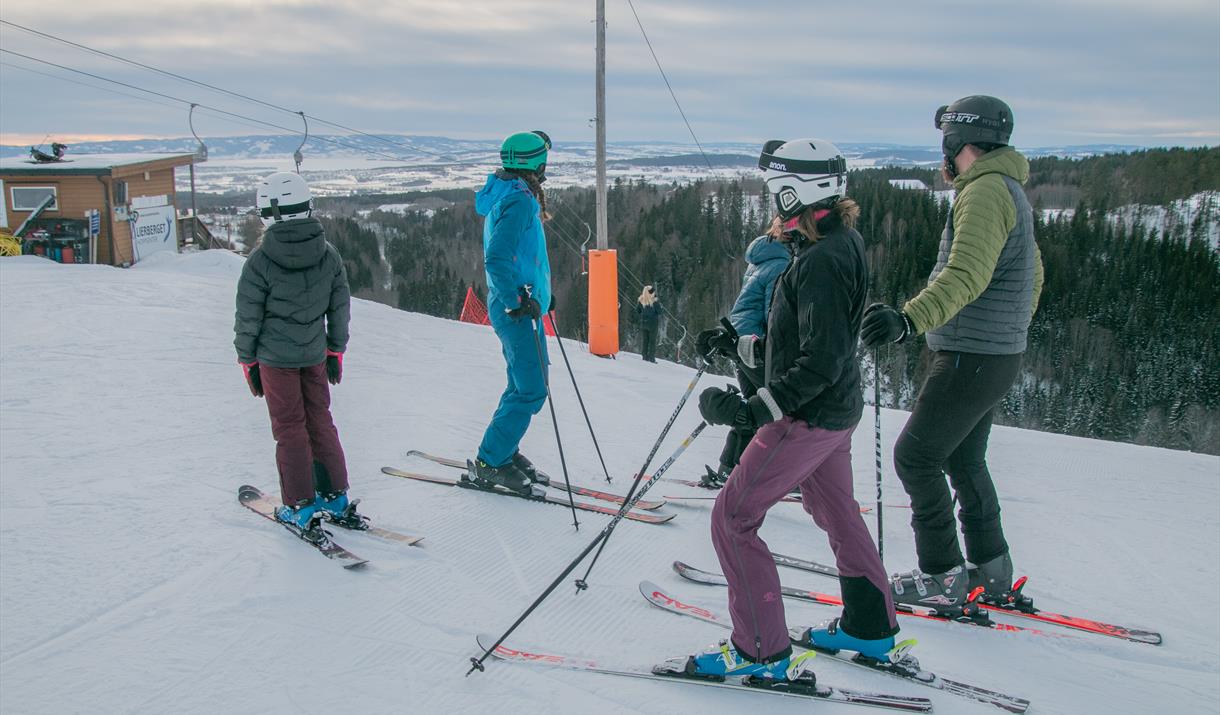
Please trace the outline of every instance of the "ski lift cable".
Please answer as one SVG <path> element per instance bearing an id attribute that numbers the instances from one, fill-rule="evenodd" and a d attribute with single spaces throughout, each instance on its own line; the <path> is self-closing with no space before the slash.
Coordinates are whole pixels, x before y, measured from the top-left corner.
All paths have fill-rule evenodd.
<path id="1" fill-rule="evenodd" d="M 34 35 L 58 42 L 186 82 L 277 110 L 298 115 L 303 113 L 241 93 L 223 88 L 150 65 L 133 60 L 6 20 L 0 19 L 0 23 Z M 420 148 L 413 145 L 395 141 L 318 117 L 309 115 L 314 121 L 391 145 L 443 159 L 456 164 L 482 163 L 476 160 L 461 160 L 449 155 Z"/>
<path id="2" fill-rule="evenodd" d="M 191 101 L 136 85 L 95 74 L 3 48 L 0 48 L 0 52 L 9 54 L 46 65 L 115 84 L 188 105 L 192 104 Z M 296 134 L 302 134 L 300 130 L 294 129 L 237 113 L 203 104 L 196 103 L 202 108 L 228 116 L 253 122 L 268 127 Z M 318 140 L 344 147 L 361 153 L 397 161 L 405 161 L 402 157 L 393 156 L 354 145 L 332 138 L 318 136 Z"/>
<path id="3" fill-rule="evenodd" d="M 696 146 L 707 164 L 709 171 L 714 171 L 710 161 L 699 141 L 665 73 L 649 39 L 632 0 L 626 0 L 629 6 L 661 76 Z"/>
<path id="4" fill-rule="evenodd" d="M 177 109 L 178 105 L 148 97 L 121 91 L 112 88 L 42 71 L 29 67 L 0 60 L 0 66 L 16 69 L 61 81 L 136 100 L 171 109 Z M 262 129 L 258 125 L 218 114 L 200 106 L 201 114 L 206 114 L 214 118 L 234 124 L 257 129 Z"/>

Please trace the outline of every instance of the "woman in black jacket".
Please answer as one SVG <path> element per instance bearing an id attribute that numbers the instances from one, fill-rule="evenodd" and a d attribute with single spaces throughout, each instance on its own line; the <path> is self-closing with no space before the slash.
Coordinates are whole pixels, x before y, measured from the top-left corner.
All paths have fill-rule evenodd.
<path id="1" fill-rule="evenodd" d="M 728 330 L 710 339 L 711 348 L 736 355 L 751 368 L 761 356 L 765 384 L 750 398 L 714 386 L 701 393 L 700 411 L 709 423 L 758 428 L 717 499 L 712 516 L 712 540 L 730 589 L 729 606 L 733 627 L 731 640 L 691 657 L 694 670 L 707 675 L 751 675 L 779 680 L 797 675 L 783 609 L 778 574 L 771 553 L 757 533 L 769 509 L 797 487 L 805 509 L 828 535 L 837 560 L 844 603 L 842 617 L 801 630 L 800 641 L 819 648 L 854 651 L 870 659 L 887 662 L 898 630 L 886 574 L 853 495 L 851 437 L 863 409 L 856 339 L 866 303 L 869 278 L 863 239 L 853 226 L 860 212 L 855 202 L 845 198 L 847 163 L 834 145 L 817 139 L 768 142 L 759 161 L 780 213 L 772 224 L 771 236 L 788 244 L 794 258 L 774 287 L 763 350 L 756 335 L 738 337 Z"/>

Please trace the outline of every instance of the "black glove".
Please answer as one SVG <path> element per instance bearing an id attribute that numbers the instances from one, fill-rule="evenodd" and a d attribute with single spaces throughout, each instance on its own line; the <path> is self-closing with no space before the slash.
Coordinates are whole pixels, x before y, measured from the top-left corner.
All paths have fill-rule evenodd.
<path id="1" fill-rule="evenodd" d="M 342 378 L 343 364 L 343 353 L 328 350 L 326 360 L 326 369 L 329 384 L 336 385 L 340 383 Z"/>
<path id="2" fill-rule="evenodd" d="M 879 303 L 870 306 L 865 312 L 861 328 L 861 339 L 867 347 L 876 347 L 883 344 L 902 342 L 914 331 L 908 317 L 901 311 L 891 306 Z"/>
<path id="3" fill-rule="evenodd" d="M 702 392 L 699 399 L 699 410 L 705 421 L 714 425 L 730 425 L 734 424 L 738 411 L 747 404 L 737 392 L 715 387 L 709 387 Z"/>
<path id="4" fill-rule="evenodd" d="M 715 353 L 730 357 L 736 354 L 738 336 L 735 331 L 724 327 L 720 327 L 701 331 L 696 337 L 696 351 L 707 360 L 713 359 Z"/>
<path id="5" fill-rule="evenodd" d="M 259 368 L 259 364 L 256 360 L 248 363 L 239 363 L 242 367 L 249 388 L 255 397 L 263 397 L 264 393 Z"/>
<path id="6" fill-rule="evenodd" d="M 537 300 L 533 298 L 528 287 L 522 286 L 519 290 L 520 303 L 519 307 L 507 311 L 507 314 L 515 320 L 518 320 L 524 317 L 528 317 L 533 320 L 540 319 L 542 312 L 542 308 Z"/>
<path id="7" fill-rule="evenodd" d="M 556 305 L 556 299 L 553 293 L 550 300 L 550 304 L 547 310 L 548 313 L 554 312 Z"/>
<path id="8" fill-rule="evenodd" d="M 699 404 L 700 413 L 709 424 L 721 424 L 750 430 L 754 430 L 774 420 L 774 416 L 759 395 L 754 395 L 747 400 L 742 398 L 735 388 L 725 389 L 710 387 L 701 392 Z"/>

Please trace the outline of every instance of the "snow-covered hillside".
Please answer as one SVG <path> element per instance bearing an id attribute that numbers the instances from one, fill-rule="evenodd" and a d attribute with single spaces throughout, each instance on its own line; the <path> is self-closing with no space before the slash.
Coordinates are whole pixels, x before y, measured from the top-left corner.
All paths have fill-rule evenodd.
<path id="1" fill-rule="evenodd" d="M 488 328 L 404 313 L 382 305 L 355 300 L 345 380 L 333 391 L 336 417 L 363 510 L 387 527 L 426 535 L 421 547 L 402 547 L 343 532 L 337 538 L 372 562 L 363 572 L 348 572 L 236 503 L 236 488 L 247 481 L 275 492 L 274 450 L 264 403 L 248 395 L 231 346 L 233 294 L 241 259 L 224 251 L 154 258 L 131 270 L 56 264 L 29 257 L 0 260 L 0 711 L 7 713 L 276 713 L 638 712 L 642 713 L 853 712 L 850 708 L 495 662 L 483 673 L 464 677 L 477 633 L 500 634 L 606 523 L 606 517 L 583 514 L 579 534 L 560 508 L 387 477 L 378 468 L 393 465 L 447 475 L 443 468 L 405 458 L 408 448 L 470 456 L 504 384 L 499 346 Z M 903 621 L 903 636 L 917 638 L 921 662 L 944 675 L 1030 698 L 1033 713 L 1215 713 L 1220 702 L 1220 458 L 1025 431 L 1000 427 L 993 434 L 991 456 L 1018 571 L 1032 575 L 1028 591 L 1042 608 L 1159 630 L 1166 644 L 1156 647 L 1064 631 L 1061 638 L 991 632 L 955 624 Z M 664 527 L 622 522 L 581 596 L 565 583 L 521 628 L 514 640 L 618 663 L 647 663 L 714 643 L 724 632 L 650 607 L 636 592 L 640 579 L 651 579 L 694 602 L 724 608 L 724 590 L 681 581 L 669 568 L 674 558 L 717 571 L 708 533 L 709 501 L 664 507 L 678 517 Z M 692 375 L 687 367 L 642 363 L 635 354 L 604 361 L 567 345 L 615 484 L 623 492 Z M 820 658 L 815 663 L 821 680 L 847 687 L 930 697 L 937 713 L 999 713 L 992 708 Z M 569 465 L 575 480 L 596 487 L 602 480 L 568 379 L 558 372 L 553 382 Z M 797 507 L 781 503 L 773 511 L 762 534 L 775 551 L 829 561 L 827 539 Z M 893 571 L 915 565 L 906 512 L 886 510 L 886 565 Z M 854 437 L 857 495 L 871 501 L 873 479 L 871 414 Z M 555 475 L 560 468 L 546 411 L 527 434 L 523 450 Z M 673 473 L 692 477 L 719 454 L 723 428 L 712 428 L 676 464 Z M 883 412 L 886 502 L 905 502 L 887 459 L 906 414 Z M 794 603 L 786 606 L 790 625 L 835 616 L 833 609 Z M 786 584 L 836 592 L 834 581 L 781 568 Z M 699 420 L 692 405 L 681 416 L 654 467 Z M 650 497 L 699 493 L 684 486 L 658 485 Z"/>

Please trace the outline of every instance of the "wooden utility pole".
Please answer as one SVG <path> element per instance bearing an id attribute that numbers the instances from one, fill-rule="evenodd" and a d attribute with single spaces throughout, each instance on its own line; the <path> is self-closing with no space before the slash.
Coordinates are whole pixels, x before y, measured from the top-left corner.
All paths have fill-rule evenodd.
<path id="1" fill-rule="evenodd" d="M 597 249 L 602 250 L 608 249 L 607 193 L 606 180 L 606 146 L 605 71 L 605 0 L 597 0 L 596 8 L 596 225 Z"/>

